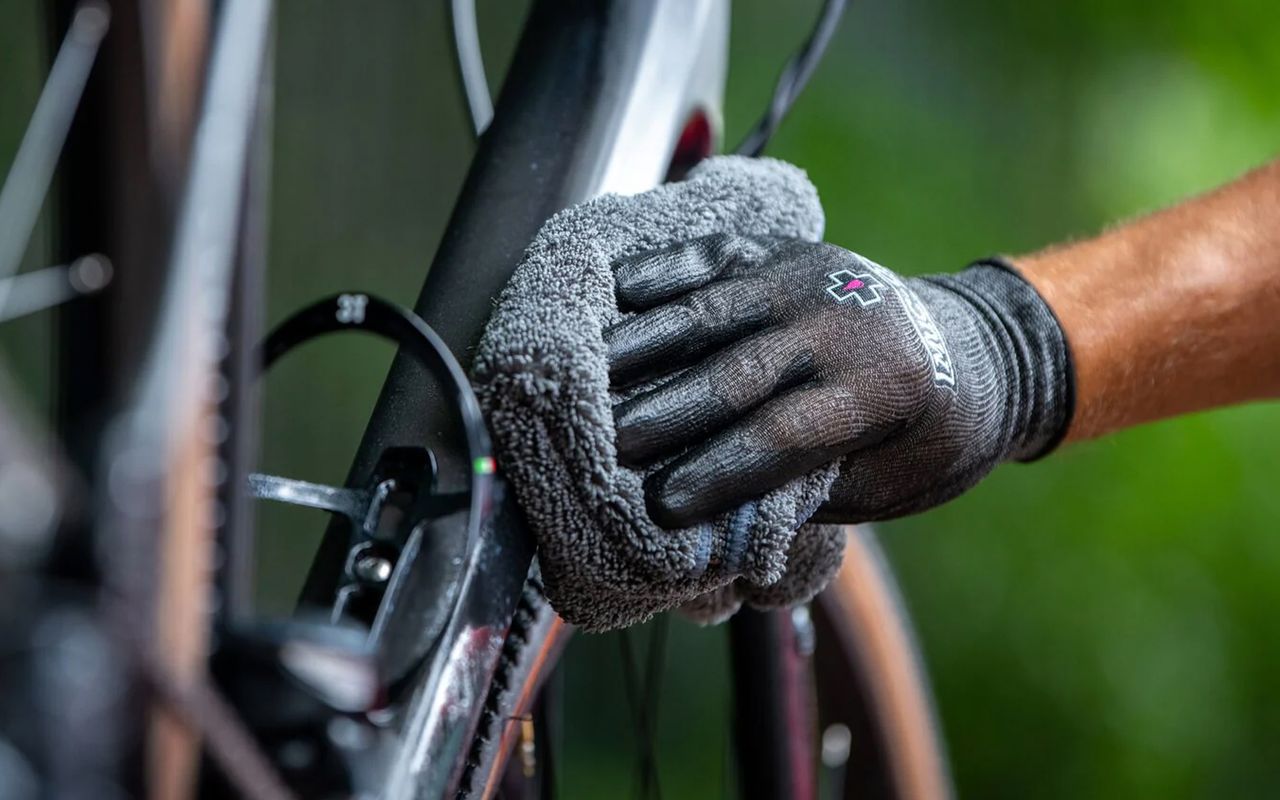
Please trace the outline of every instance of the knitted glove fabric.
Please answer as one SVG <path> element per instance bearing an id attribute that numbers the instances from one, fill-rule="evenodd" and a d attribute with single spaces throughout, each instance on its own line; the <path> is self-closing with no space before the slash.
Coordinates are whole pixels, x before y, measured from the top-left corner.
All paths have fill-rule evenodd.
<path id="1" fill-rule="evenodd" d="M 661 526 L 684 527 L 728 510 L 829 462 L 840 462 L 839 477 L 814 520 L 852 522 L 890 518 L 924 510 L 963 493 L 1004 460 L 1036 458 L 1053 448 L 1067 429 L 1074 400 L 1069 350 L 1059 323 L 1036 291 L 1005 263 L 993 258 L 956 274 L 907 279 L 850 251 L 825 243 L 714 234 L 622 260 L 615 268 L 619 307 L 639 313 L 605 331 L 612 382 L 622 387 L 676 372 L 675 377 L 614 407 L 619 461 L 640 466 L 681 453 L 645 480 L 648 515 Z"/>

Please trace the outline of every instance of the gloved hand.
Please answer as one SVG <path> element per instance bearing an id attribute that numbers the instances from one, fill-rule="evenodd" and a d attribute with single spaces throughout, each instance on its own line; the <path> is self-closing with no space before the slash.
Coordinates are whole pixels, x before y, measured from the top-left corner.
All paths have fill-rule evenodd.
<path id="1" fill-rule="evenodd" d="M 1035 290 L 1002 261 L 979 262 L 959 274 L 906 279 L 854 253 L 829 244 L 714 235 L 626 259 L 614 266 L 620 309 L 639 312 L 605 332 L 612 379 L 616 386 L 654 380 L 656 386 L 614 407 L 620 461 L 641 466 L 690 448 L 646 482 L 646 501 L 651 519 L 665 527 L 687 526 L 734 507 L 823 464 L 842 458 L 839 478 L 814 520 L 852 522 L 890 518 L 923 510 L 961 494 L 1006 459 L 1032 460 L 1052 449 L 1065 433 L 1072 412 L 1074 379 L 1066 342 L 1058 321 Z M 664 383 L 661 377 L 687 367 Z"/>

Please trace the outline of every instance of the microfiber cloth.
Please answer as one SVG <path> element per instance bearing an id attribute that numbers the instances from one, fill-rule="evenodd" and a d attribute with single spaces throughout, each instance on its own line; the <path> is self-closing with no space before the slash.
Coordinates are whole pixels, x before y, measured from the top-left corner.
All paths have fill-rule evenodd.
<path id="1" fill-rule="evenodd" d="M 822 467 L 708 523 L 677 530 L 659 528 L 646 514 L 642 481 L 661 464 L 640 471 L 621 466 L 616 457 L 613 406 L 672 377 L 616 393 L 610 386 L 603 330 L 629 316 L 618 310 L 612 265 L 623 257 L 713 233 L 820 239 L 825 221 L 816 191 L 801 169 L 776 160 L 718 156 L 701 164 L 686 179 L 634 196 L 606 195 L 556 214 L 538 232 L 497 302 L 473 362 L 473 382 L 490 426 L 500 471 L 510 483 L 537 539 L 541 571 L 551 604 L 565 620 L 589 631 L 603 631 L 642 622 L 658 612 L 678 607 L 698 621 L 713 622 L 729 617 L 744 601 L 764 608 L 804 602 L 822 588 L 837 568 L 844 545 L 841 528 L 804 524 L 826 498 L 838 465 Z"/>

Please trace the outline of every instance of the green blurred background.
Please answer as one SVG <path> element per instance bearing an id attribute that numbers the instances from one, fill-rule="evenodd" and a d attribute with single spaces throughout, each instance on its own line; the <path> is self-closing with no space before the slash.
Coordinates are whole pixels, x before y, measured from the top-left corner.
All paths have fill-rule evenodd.
<path id="1" fill-rule="evenodd" d="M 942 509 L 880 528 L 919 629 L 961 794 L 971 797 L 1272 796 L 1280 790 L 1280 407 L 1272 404 L 1226 410 L 1149 426 L 1063 452 L 1040 464 L 1002 468 L 978 489 Z M 769 152 L 807 168 L 826 204 L 829 238 L 906 274 L 952 269 L 991 251 L 1020 252 L 1081 235 L 1229 179 L 1280 151 L 1280 5 L 1273 1 L 1115 0 L 855 0 L 830 54 Z M 283 0 L 279 19 L 269 315 L 272 320 L 327 292 L 355 286 L 411 303 L 474 150 L 453 78 L 442 3 Z M 337 340 L 286 361 L 268 383 L 266 468 L 320 480 L 340 481 L 391 355 L 377 343 Z M 724 634 L 674 622 L 665 678 L 659 754 L 666 796 L 719 796 L 726 781 Z M 558 680 L 568 686 L 560 785 L 565 797 L 617 797 L 630 786 L 635 752 L 619 683 L 619 639 L 607 636 L 577 639 Z M 779 66 L 807 31 L 818 3 L 735 0 L 726 113 L 729 142 L 735 142 L 764 105 Z M 0 163 L 8 163 L 39 86 L 33 0 L 0 0 Z M 269 516 L 262 552 L 264 604 L 286 609 L 318 529 L 313 520 Z M 488 0 L 479 7 L 488 68 L 498 84 L 527 3 Z M 6 357 L 22 365 L 47 358 L 46 344 L 34 334 L 5 337 Z"/>

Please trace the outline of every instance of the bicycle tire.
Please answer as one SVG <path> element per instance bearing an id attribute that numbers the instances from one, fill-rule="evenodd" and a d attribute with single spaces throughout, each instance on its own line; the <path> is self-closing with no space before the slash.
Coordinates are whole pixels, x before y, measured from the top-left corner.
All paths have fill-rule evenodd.
<path id="1" fill-rule="evenodd" d="M 862 734 L 850 743 L 861 748 L 851 751 L 848 762 L 853 767 L 842 793 L 831 795 L 848 798 L 891 797 L 924 800 L 946 800 L 954 795 L 946 751 L 923 660 L 898 586 L 871 526 L 850 526 L 841 570 L 814 604 L 817 638 L 816 671 L 821 699 L 819 721 L 825 731 L 837 723 Z"/>

